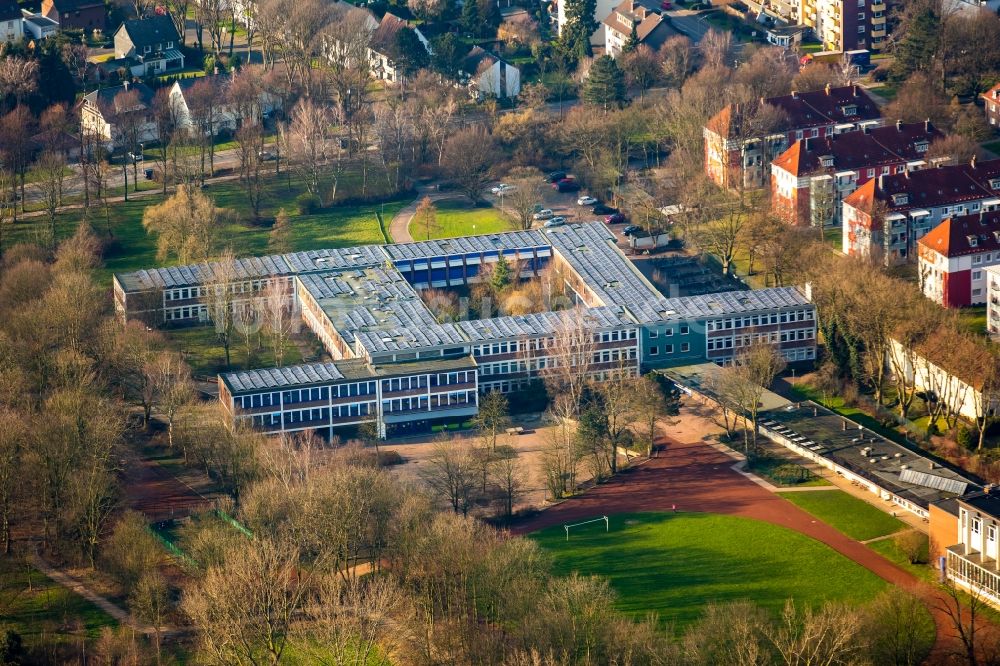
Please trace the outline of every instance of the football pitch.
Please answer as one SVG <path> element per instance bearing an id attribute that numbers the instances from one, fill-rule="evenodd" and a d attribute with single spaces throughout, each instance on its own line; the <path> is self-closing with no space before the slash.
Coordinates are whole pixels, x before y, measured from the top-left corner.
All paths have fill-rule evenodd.
<path id="1" fill-rule="evenodd" d="M 814 539 L 772 524 L 739 517 L 698 513 L 638 513 L 610 515 L 608 532 L 603 520 L 570 528 L 568 541 L 564 525 L 554 526 L 529 535 L 554 557 L 556 571 L 562 574 L 579 573 L 607 577 L 618 595 L 618 608 L 638 618 L 655 611 L 662 620 L 682 628 L 699 617 L 706 603 L 748 599 L 777 614 L 788 599 L 817 606 L 828 600 L 861 603 L 874 597 L 888 585 L 868 570 Z"/>

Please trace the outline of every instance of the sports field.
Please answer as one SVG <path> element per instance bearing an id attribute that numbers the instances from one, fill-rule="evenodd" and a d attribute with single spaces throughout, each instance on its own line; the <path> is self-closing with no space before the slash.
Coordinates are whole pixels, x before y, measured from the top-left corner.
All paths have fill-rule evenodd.
<path id="1" fill-rule="evenodd" d="M 552 554 L 557 572 L 565 574 L 576 572 L 606 576 L 619 595 L 619 609 L 640 618 L 650 611 L 657 612 L 662 620 L 682 628 L 698 618 L 707 602 L 748 599 L 777 614 L 787 599 L 818 605 L 827 600 L 865 602 L 887 586 L 874 574 L 820 542 L 793 531 L 768 523 L 739 517 L 702 513 L 636 513 L 610 515 L 610 532 L 606 532 L 603 521 L 571 530 L 568 543 L 561 524 L 529 535 Z"/>

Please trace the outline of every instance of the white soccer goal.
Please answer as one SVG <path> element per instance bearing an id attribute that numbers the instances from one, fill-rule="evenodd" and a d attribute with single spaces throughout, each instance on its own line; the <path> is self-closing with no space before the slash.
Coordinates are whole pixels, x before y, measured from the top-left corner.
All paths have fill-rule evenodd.
<path id="1" fill-rule="evenodd" d="M 573 524 L 565 524 L 564 527 L 566 535 L 566 541 L 570 540 L 569 539 L 570 528 L 577 527 L 585 525 L 603 521 L 606 527 L 606 532 L 609 532 L 609 520 L 607 515 L 601 517 Z"/>

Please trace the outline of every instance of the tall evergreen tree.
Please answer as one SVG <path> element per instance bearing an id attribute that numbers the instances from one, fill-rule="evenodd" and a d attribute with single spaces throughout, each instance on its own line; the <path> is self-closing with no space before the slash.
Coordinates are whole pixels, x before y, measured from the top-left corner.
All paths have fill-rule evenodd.
<path id="1" fill-rule="evenodd" d="M 478 36 L 482 29 L 482 20 L 480 14 L 478 0 L 464 0 L 460 19 L 460 23 L 463 29 L 469 34 L 474 36 Z"/>
<path id="2" fill-rule="evenodd" d="M 497 262 L 494 266 L 492 274 L 490 278 L 490 285 L 494 293 L 499 293 L 512 283 L 512 274 L 510 265 L 506 258 L 501 254 Z"/>
<path id="3" fill-rule="evenodd" d="M 639 43 L 636 24 L 634 21 L 632 27 L 629 39 L 625 43 L 622 48 L 622 53 L 628 53 L 634 51 L 638 47 Z"/>
<path id="4" fill-rule="evenodd" d="M 432 41 L 431 67 L 437 72 L 449 78 L 457 78 L 465 53 L 468 49 L 454 33 L 444 33 Z"/>
<path id="5" fill-rule="evenodd" d="M 565 0 L 566 23 L 563 29 L 561 37 L 568 51 L 572 52 L 578 60 L 585 56 L 593 55 L 590 40 L 592 34 L 597 30 L 597 22 L 595 18 L 596 6 L 596 0 Z"/>
<path id="6" fill-rule="evenodd" d="M 932 4 L 923 2 L 921 6 L 916 6 L 912 9 L 913 13 L 905 23 L 906 28 L 894 51 L 895 59 L 892 66 L 893 74 L 900 78 L 905 78 L 914 72 L 927 70 L 931 68 L 939 46 L 941 19 Z"/>
<path id="7" fill-rule="evenodd" d="M 625 87 L 624 74 L 614 59 L 607 55 L 602 55 L 593 62 L 584 85 L 583 94 L 584 101 L 592 105 L 601 107 L 605 112 L 614 106 L 620 106 L 625 98 Z"/>
<path id="8" fill-rule="evenodd" d="M 397 31 L 389 55 L 396 66 L 406 76 L 413 76 L 419 69 L 427 67 L 430 63 L 430 56 L 414 29 L 407 27 L 403 27 Z"/>

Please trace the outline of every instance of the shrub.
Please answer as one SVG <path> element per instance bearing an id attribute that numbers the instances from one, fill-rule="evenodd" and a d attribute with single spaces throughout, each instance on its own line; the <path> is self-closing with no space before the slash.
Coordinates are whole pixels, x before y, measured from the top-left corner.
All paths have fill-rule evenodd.
<path id="1" fill-rule="evenodd" d="M 971 450 L 975 448 L 978 442 L 976 437 L 970 429 L 964 425 L 959 425 L 956 435 L 955 442 L 961 447 L 967 450 Z"/>
<path id="2" fill-rule="evenodd" d="M 298 213 L 303 215 L 315 213 L 317 211 L 321 208 L 322 203 L 318 195 L 306 192 L 296 197 L 295 202 Z"/>
<path id="3" fill-rule="evenodd" d="M 871 78 L 873 82 L 884 82 L 889 79 L 890 71 L 887 67 L 880 66 L 871 72 Z"/>
<path id="4" fill-rule="evenodd" d="M 906 557 L 910 564 L 923 564 L 927 563 L 928 557 L 928 546 L 927 537 L 923 534 L 915 530 L 911 530 L 898 536 L 894 539 L 897 546 Z"/>

